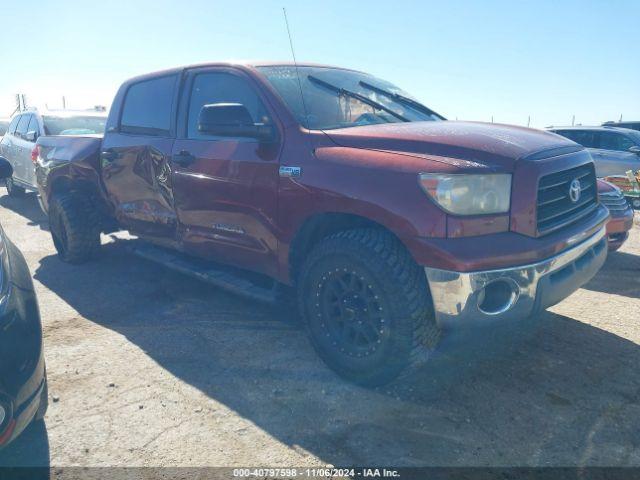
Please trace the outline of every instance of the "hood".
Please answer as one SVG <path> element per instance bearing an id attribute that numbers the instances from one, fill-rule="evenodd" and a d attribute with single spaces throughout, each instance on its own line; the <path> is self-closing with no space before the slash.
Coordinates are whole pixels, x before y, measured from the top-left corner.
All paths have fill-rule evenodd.
<path id="1" fill-rule="evenodd" d="M 522 159 L 534 160 L 579 150 L 583 148 L 570 140 L 550 132 L 515 126 L 474 122 L 443 121 L 382 124 L 324 131 L 329 138 L 338 145 L 346 147 L 393 152 L 423 158 L 437 159 L 460 169 L 485 166 L 497 171 L 512 171 L 516 162 Z"/>

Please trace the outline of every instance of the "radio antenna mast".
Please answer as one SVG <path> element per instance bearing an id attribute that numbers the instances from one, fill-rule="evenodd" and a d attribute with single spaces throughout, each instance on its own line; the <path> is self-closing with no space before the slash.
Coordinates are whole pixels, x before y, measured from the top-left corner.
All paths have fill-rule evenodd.
<path id="1" fill-rule="evenodd" d="M 290 30 L 289 24 L 285 7 L 283 7 L 283 13 L 287 31 L 288 36 L 295 69 L 303 108 L 305 116 L 305 128 L 310 129 L 309 122 L 309 117 L 304 97 L 302 84 L 297 62 L 295 54 L 294 47 Z"/>

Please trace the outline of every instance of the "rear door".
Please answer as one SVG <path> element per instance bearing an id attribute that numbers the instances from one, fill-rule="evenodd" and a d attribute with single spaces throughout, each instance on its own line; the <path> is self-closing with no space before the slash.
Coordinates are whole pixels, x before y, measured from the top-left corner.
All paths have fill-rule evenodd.
<path id="1" fill-rule="evenodd" d="M 134 233 L 162 242 L 175 240 L 176 226 L 176 217 L 174 209 L 169 161 L 175 137 L 175 114 L 179 75 L 174 73 L 144 80 L 130 85 L 125 93 L 118 126 L 105 135 L 101 156 L 102 177 L 107 194 L 115 210 L 115 215 L 120 223 Z"/>
<path id="2" fill-rule="evenodd" d="M 274 124 L 275 115 L 267 106 L 267 102 L 250 77 L 238 70 L 220 67 L 189 70 L 181 104 L 181 123 L 173 150 L 173 187 L 183 249 L 187 252 L 271 275 L 277 275 L 277 241 L 276 222 L 280 140 L 267 143 L 248 138 L 210 136 L 198 131 L 198 117 L 204 105 L 224 103 L 239 103 L 245 106 L 255 123 Z"/>
<path id="3" fill-rule="evenodd" d="M 626 171 L 631 170 L 635 171 L 640 169 L 640 163 L 638 155 L 629 152 L 629 148 L 635 145 L 629 138 L 622 134 L 614 131 L 596 131 L 598 146 L 592 153 L 596 166 L 596 172 L 599 177 L 614 175 L 624 175 Z"/>

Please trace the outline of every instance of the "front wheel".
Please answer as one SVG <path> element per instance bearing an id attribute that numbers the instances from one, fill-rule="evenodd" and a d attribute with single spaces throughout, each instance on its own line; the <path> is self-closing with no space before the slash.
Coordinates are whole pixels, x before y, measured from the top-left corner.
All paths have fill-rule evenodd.
<path id="1" fill-rule="evenodd" d="M 360 229 L 336 233 L 322 241 L 309 255 L 302 268 L 298 283 L 298 297 L 312 343 L 321 358 L 335 371 L 346 379 L 365 386 L 375 386 L 387 383 L 412 367 L 422 363 L 439 341 L 440 331 L 435 322 L 425 275 L 400 242 L 386 232 L 370 229 Z"/>
<path id="2" fill-rule="evenodd" d="M 79 193 L 68 193 L 54 196 L 51 201 L 49 211 L 49 221 L 53 242 L 60 258 L 67 263 L 77 264 L 84 263 L 96 255 L 100 245 L 100 233 L 98 217 L 92 203 L 88 197 Z"/>
<path id="3" fill-rule="evenodd" d="M 10 197 L 21 197 L 25 195 L 26 190 L 22 187 L 15 184 L 12 177 L 8 177 L 10 178 L 5 179 L 5 184 L 7 192 Z"/>

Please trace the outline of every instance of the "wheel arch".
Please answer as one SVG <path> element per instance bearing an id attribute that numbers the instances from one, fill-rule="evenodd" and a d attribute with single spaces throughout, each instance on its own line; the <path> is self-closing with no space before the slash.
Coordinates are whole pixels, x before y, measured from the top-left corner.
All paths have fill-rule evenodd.
<path id="1" fill-rule="evenodd" d="M 323 212 L 314 214 L 303 221 L 297 230 L 289 246 L 287 263 L 289 280 L 292 284 L 296 284 L 298 274 L 305 257 L 323 239 L 341 231 L 363 228 L 367 228 L 386 232 L 395 239 L 411 254 L 407 246 L 392 229 L 372 219 L 358 214 L 339 212 Z"/>

